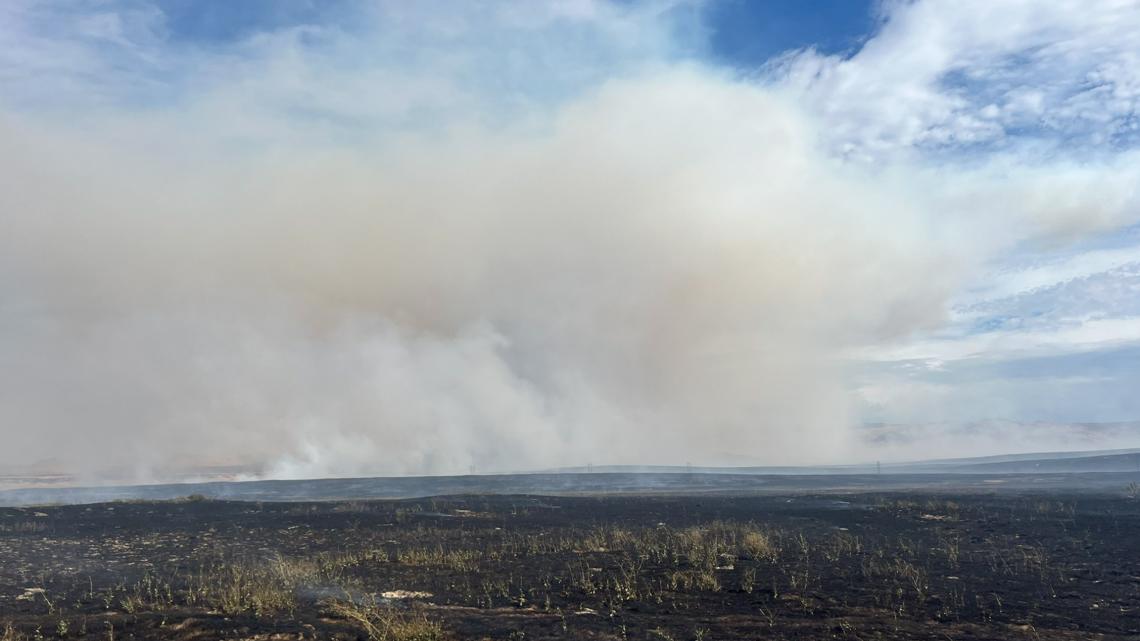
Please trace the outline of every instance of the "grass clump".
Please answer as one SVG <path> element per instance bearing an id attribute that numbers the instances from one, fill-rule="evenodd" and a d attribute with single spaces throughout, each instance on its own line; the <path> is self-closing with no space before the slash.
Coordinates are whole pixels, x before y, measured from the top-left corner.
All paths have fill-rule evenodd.
<path id="1" fill-rule="evenodd" d="M 408 611 L 400 610 L 374 600 L 368 601 L 357 601 L 349 599 L 332 601 L 327 605 L 332 613 L 357 625 L 368 637 L 371 641 L 438 641 L 444 638 L 443 626 L 438 622 L 430 619 L 421 611 L 417 610 Z"/>

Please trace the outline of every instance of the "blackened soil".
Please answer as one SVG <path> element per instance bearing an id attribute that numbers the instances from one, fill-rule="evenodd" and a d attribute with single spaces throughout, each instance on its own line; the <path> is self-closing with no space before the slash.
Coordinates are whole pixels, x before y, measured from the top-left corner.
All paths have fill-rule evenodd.
<path id="1" fill-rule="evenodd" d="M 588 497 L 467 496 L 399 501 L 295 503 L 252 503 L 193 500 L 0 509 L 0 639 L 368 639 L 367 627 L 337 606 L 348 604 L 379 623 L 372 635 L 395 639 L 1119 639 L 1140 637 L 1140 500 L 1108 495 L 952 495 L 943 493 L 800 496 L 624 496 Z"/>

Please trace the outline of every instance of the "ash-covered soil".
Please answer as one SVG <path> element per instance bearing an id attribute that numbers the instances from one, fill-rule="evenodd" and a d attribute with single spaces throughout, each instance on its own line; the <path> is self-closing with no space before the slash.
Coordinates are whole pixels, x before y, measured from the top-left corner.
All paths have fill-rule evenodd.
<path id="1" fill-rule="evenodd" d="M 0 639 L 489 639 L 850 639 L 1136 639 L 1140 633 L 1140 501 L 1120 494 L 1036 495 L 867 494 L 812 496 L 628 496 L 580 497 L 476 496 L 373 502 L 254 503 L 189 500 L 0 509 Z"/>

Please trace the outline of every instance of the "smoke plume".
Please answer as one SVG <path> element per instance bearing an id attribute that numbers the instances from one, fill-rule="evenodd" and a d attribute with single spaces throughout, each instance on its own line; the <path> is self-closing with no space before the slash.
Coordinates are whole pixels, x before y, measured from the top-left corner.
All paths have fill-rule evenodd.
<path id="1" fill-rule="evenodd" d="M 499 471 L 594 463 L 825 463 L 859 457 L 849 373 L 851 353 L 887 345 L 945 321 L 948 298 L 993 255 L 1014 245 L 1119 225 L 1131 205 L 1126 162 L 1091 173 L 1078 168 L 1016 169 L 997 161 L 973 167 L 842 163 L 826 152 L 821 127 L 781 88 L 734 78 L 698 64 L 640 66 L 551 103 L 513 106 L 509 122 L 452 114 L 356 141 L 310 135 L 320 122 L 268 131 L 245 145 L 232 129 L 258 113 L 238 109 L 229 121 L 216 110 L 237 86 L 212 87 L 203 97 L 140 116 L 97 109 L 71 124 L 25 111 L 7 110 L 0 121 L 0 360 L 0 465 L 52 460 L 68 470 L 127 470 L 146 479 L 178 465 L 250 464 L 275 477 Z"/>

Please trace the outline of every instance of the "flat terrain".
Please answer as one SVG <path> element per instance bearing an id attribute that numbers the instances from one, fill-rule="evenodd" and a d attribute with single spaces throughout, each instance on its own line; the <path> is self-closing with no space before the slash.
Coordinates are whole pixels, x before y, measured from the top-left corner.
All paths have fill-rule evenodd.
<path id="1" fill-rule="evenodd" d="M 528 473 L 493 475 L 341 478 L 301 480 L 274 480 L 79 487 L 26 487 L 0 490 L 0 506 L 103 502 L 119 500 L 168 500 L 191 495 L 224 500 L 259 501 L 288 501 L 396 499 L 465 494 L 593 495 L 619 493 L 776 495 L 833 492 L 913 491 L 927 493 L 1029 492 L 1093 493 L 1118 492 L 1130 483 L 1140 481 L 1140 470 L 1121 471 L 1113 469 L 1099 471 L 1015 473 L 994 470 L 983 473 L 812 473 L 776 474 L 722 468 L 698 473 L 680 471 L 565 473 Z"/>
<path id="2" fill-rule="evenodd" d="M 199 499 L 0 509 L 0 639 L 654 639 L 1135 639 L 1140 631 L 1140 502 L 1121 493 L 1065 495 L 872 493 L 783 496 L 611 496 L 597 497 L 467 496 L 393 501 L 281 503 L 227 502 Z"/>

